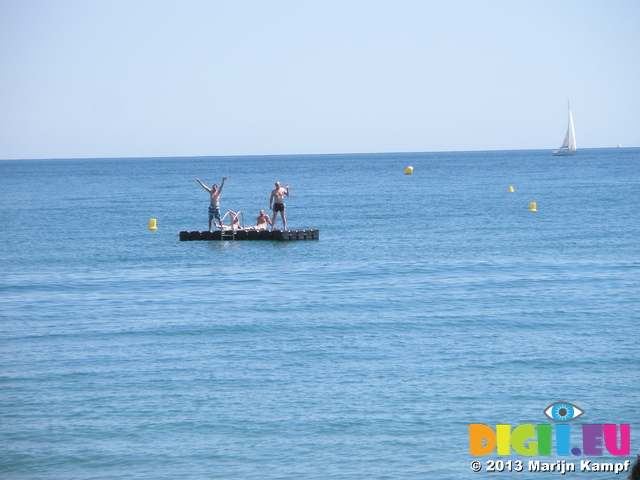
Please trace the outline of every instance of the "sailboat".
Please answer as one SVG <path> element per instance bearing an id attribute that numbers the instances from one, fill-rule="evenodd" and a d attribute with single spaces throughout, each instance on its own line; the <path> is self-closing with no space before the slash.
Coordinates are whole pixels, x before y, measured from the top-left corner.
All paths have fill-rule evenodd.
<path id="1" fill-rule="evenodd" d="M 568 104 L 568 127 L 566 135 L 563 143 L 561 147 L 557 150 L 553 150 L 553 155 L 558 156 L 564 156 L 575 155 L 577 150 L 575 134 L 574 126 L 569 101 Z"/>

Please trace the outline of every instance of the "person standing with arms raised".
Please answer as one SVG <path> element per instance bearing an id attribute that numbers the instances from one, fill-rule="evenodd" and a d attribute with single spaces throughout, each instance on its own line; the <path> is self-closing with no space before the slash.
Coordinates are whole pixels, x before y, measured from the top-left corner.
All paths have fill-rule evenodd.
<path id="1" fill-rule="evenodd" d="M 220 213 L 220 197 L 224 183 L 227 177 L 223 177 L 219 188 L 215 183 L 210 189 L 202 183 L 197 177 L 196 180 L 210 195 L 210 205 L 208 210 L 209 214 L 208 227 L 209 231 L 211 231 L 212 224 L 212 220 L 216 218 L 220 224 L 222 223 Z"/>
<path id="2" fill-rule="evenodd" d="M 272 231 L 275 227 L 275 223 L 278 211 L 280 212 L 283 225 L 283 229 L 286 230 L 286 220 L 284 196 L 290 196 L 290 188 L 289 184 L 285 184 L 285 188 L 282 188 L 280 182 L 276 181 L 275 186 L 276 188 L 272 190 L 269 203 L 270 208 L 273 210 L 272 225 Z"/>

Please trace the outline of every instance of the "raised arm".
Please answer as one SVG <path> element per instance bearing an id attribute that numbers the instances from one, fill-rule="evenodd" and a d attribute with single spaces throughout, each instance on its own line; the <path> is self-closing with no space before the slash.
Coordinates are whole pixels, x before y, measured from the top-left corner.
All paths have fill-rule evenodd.
<path id="1" fill-rule="evenodd" d="M 220 194 L 224 185 L 224 183 L 227 178 L 226 176 L 222 178 L 220 186 L 218 190 L 218 191 Z"/>
<path id="2" fill-rule="evenodd" d="M 290 186 L 291 185 L 287 184 L 285 186 L 286 191 L 285 189 L 285 193 L 288 197 L 290 194 Z"/>
<path id="3" fill-rule="evenodd" d="M 211 192 L 211 189 L 209 188 L 205 185 L 197 178 L 196 179 L 196 180 L 203 188 L 209 192 Z"/>

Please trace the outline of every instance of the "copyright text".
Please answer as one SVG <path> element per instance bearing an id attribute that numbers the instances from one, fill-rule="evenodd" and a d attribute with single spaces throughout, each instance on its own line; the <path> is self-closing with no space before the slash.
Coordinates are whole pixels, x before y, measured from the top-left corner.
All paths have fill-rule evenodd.
<path id="1" fill-rule="evenodd" d="M 526 463 L 520 460 L 511 460 L 507 461 L 497 460 L 488 460 L 485 462 L 475 460 L 471 462 L 471 471 L 478 472 L 484 470 L 488 472 L 519 472 L 523 471 L 536 472 L 551 472 L 563 475 L 567 472 L 609 472 L 617 474 L 630 471 L 631 460 L 627 460 L 623 462 L 595 462 L 588 460 L 584 460 L 577 463 L 563 461 L 549 462 L 543 462 L 536 460 L 530 460 Z"/>

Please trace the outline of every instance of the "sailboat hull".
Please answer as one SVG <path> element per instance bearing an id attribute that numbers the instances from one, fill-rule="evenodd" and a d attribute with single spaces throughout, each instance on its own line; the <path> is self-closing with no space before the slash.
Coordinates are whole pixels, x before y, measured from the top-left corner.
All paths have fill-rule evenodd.
<path id="1" fill-rule="evenodd" d="M 553 153 L 554 156 L 572 156 L 576 155 L 576 151 L 566 150 L 554 150 Z"/>

